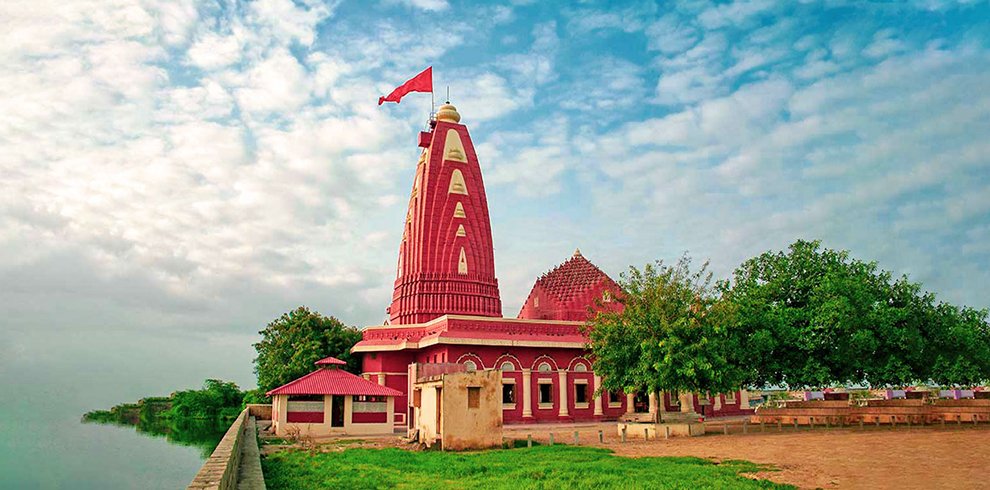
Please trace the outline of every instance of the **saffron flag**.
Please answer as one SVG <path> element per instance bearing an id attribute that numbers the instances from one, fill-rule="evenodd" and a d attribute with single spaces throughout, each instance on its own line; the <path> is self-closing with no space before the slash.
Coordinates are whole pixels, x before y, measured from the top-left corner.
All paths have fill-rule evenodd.
<path id="1" fill-rule="evenodd" d="M 411 92 L 433 92 L 432 73 L 432 65 L 423 71 L 394 90 L 389 95 L 379 98 L 378 104 L 382 105 L 385 101 L 399 103 L 402 97 Z"/>

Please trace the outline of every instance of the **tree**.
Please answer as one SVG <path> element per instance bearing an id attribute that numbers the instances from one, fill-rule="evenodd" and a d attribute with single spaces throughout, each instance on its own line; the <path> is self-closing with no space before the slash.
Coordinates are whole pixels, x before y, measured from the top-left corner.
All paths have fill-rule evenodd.
<path id="1" fill-rule="evenodd" d="M 235 383 L 227 382 L 217 379 L 207 379 L 202 390 L 185 390 L 176 392 L 171 395 L 171 408 L 165 412 L 166 417 L 174 419 L 227 419 L 235 417 L 241 410 L 243 394 Z"/>
<path id="2" fill-rule="evenodd" d="M 350 350 L 363 336 L 356 328 L 347 326 L 334 317 L 327 317 L 301 306 L 268 324 L 265 329 L 259 332 L 262 336 L 262 340 L 254 345 L 258 355 L 254 360 L 259 390 L 263 393 L 289 382 L 310 372 L 315 368 L 314 363 L 321 358 L 332 356 L 347 362 L 346 370 L 356 373 L 360 372 L 360 358 L 351 355 Z"/>
<path id="3" fill-rule="evenodd" d="M 967 307 L 958 307 L 941 302 L 935 309 L 930 350 L 930 370 L 926 378 L 943 385 L 972 386 L 985 382 L 990 378 L 990 326 L 987 322 L 987 310 L 978 310 Z"/>
<path id="4" fill-rule="evenodd" d="M 589 348 L 594 358 L 594 371 L 603 377 L 603 388 L 609 390 L 641 391 L 730 392 L 739 388 L 743 373 L 736 339 L 731 334 L 734 315 L 733 306 L 722 300 L 713 288 L 707 262 L 696 272 L 691 272 L 689 256 L 684 255 L 671 267 L 659 260 L 640 269 L 632 267 L 618 281 L 623 293 L 616 298 L 624 307 L 617 311 L 599 311 L 588 324 Z"/>
<path id="5" fill-rule="evenodd" d="M 934 380 L 956 384 L 985 379 L 990 371 L 990 360 L 985 312 L 935 304 L 934 296 L 904 277 L 893 280 L 890 273 L 879 269 L 875 263 L 851 259 L 848 252 L 823 248 L 818 241 L 797 240 L 786 252 L 767 252 L 744 262 L 734 273 L 732 281 L 720 283 L 719 288 L 737 312 L 737 327 L 734 331 L 740 349 L 749 354 L 748 382 L 759 385 L 785 385 L 793 388 L 868 383 L 873 386 L 901 386 L 919 381 Z"/>

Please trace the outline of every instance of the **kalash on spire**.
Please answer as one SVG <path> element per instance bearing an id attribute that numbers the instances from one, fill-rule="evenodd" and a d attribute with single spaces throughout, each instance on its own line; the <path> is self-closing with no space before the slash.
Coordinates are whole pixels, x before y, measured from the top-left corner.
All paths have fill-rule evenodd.
<path id="1" fill-rule="evenodd" d="M 500 318 L 502 309 L 494 265 L 493 243 L 486 195 L 477 154 L 466 126 L 460 123 L 461 116 L 450 102 L 440 107 L 430 132 L 420 133 L 419 145 L 423 150 L 418 160 L 399 250 L 397 273 L 391 305 L 388 309 L 390 324 L 423 323 L 446 314 L 458 314 Z"/>

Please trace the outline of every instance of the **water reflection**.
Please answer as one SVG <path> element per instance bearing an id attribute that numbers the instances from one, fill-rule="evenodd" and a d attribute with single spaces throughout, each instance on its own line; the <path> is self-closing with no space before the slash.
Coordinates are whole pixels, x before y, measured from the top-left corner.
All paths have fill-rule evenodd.
<path id="1" fill-rule="evenodd" d="M 114 421 L 102 421 L 82 420 L 87 424 L 109 425 L 123 427 L 134 427 L 137 433 L 154 438 L 163 438 L 173 444 L 198 448 L 202 459 L 207 459 L 215 448 L 229 427 L 229 423 L 222 423 L 211 420 L 191 420 L 175 421 L 159 418 L 138 418 L 138 419 Z"/>

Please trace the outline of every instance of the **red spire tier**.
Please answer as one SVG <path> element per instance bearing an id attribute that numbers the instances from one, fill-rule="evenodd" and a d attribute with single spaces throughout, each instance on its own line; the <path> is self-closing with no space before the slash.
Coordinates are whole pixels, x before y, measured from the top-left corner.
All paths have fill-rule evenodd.
<path id="1" fill-rule="evenodd" d="M 389 316 L 391 324 L 424 323 L 446 314 L 453 314 L 501 317 L 501 304 L 495 271 L 491 228 L 485 191 L 478 159 L 469 134 L 454 106 L 447 104 L 440 108 L 433 131 L 422 135 L 420 145 L 425 147 L 418 162 L 399 251 L 397 274 Z"/>

